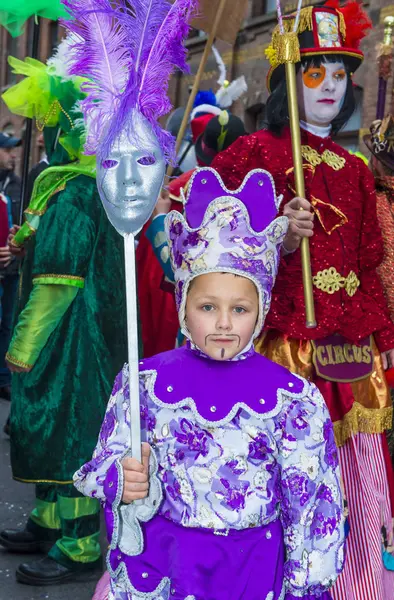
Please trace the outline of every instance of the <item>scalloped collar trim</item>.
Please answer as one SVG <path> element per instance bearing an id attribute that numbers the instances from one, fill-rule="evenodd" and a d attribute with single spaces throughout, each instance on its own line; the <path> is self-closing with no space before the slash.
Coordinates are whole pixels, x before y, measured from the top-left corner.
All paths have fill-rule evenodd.
<path id="1" fill-rule="evenodd" d="M 145 385 L 150 398 L 157 407 L 175 410 L 181 408 L 191 412 L 196 421 L 206 427 L 218 427 L 229 423 L 241 409 L 257 419 L 266 419 L 274 417 L 280 410 L 285 397 L 300 398 L 306 396 L 308 383 L 303 378 L 289 372 L 285 369 L 256 353 L 252 357 L 234 363 L 228 362 L 220 363 L 196 356 L 185 347 L 140 362 L 140 375 L 145 381 Z"/>

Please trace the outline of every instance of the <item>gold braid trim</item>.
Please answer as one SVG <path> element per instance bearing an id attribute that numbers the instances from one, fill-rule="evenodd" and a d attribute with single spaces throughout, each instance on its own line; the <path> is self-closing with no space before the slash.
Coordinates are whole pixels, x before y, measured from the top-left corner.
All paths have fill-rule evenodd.
<path id="1" fill-rule="evenodd" d="M 327 149 L 321 154 L 315 149 L 308 145 L 302 145 L 301 148 L 302 155 L 305 160 L 314 167 L 318 166 L 323 162 L 329 166 L 336 171 L 340 170 L 344 167 L 346 163 L 346 159 L 338 155 L 334 152 Z"/>
<path id="2" fill-rule="evenodd" d="M 312 6 L 301 9 L 299 22 L 296 34 L 300 34 L 307 30 L 312 32 L 313 26 L 313 6 Z M 283 23 L 284 31 L 287 33 L 293 32 L 295 21 L 296 16 L 293 14 L 283 19 Z M 280 33 L 280 29 L 278 24 L 274 30 L 273 34 Z"/>
<path id="3" fill-rule="evenodd" d="M 393 409 L 390 407 L 375 409 L 367 409 L 357 402 L 354 402 L 351 410 L 344 416 L 342 420 L 334 422 L 334 430 L 335 440 L 338 447 L 343 446 L 349 438 L 358 433 L 376 434 L 380 434 L 387 430 L 391 429 L 392 425 Z"/>
<path id="4" fill-rule="evenodd" d="M 29 369 L 33 368 L 34 365 L 25 363 L 17 359 L 7 352 L 6 357 L 7 360 L 11 363 L 17 366 L 24 368 Z"/>
<path id="5" fill-rule="evenodd" d="M 344 44 L 346 41 L 346 26 L 344 16 L 342 12 L 340 10 L 336 9 L 337 15 L 338 13 L 339 23 L 339 28 Z"/>
<path id="6" fill-rule="evenodd" d="M 70 275 L 58 274 L 37 274 L 39 275 L 35 275 L 33 279 L 33 284 L 36 279 L 54 278 L 59 279 L 68 279 L 70 280 L 84 282 L 85 280 L 83 277 Z"/>
<path id="7" fill-rule="evenodd" d="M 299 24 L 297 31 L 298 35 L 299 34 L 307 30 L 312 32 L 313 26 L 313 6 L 305 8 L 301 10 Z M 292 28 L 294 24 L 294 20 L 293 19 Z"/>
<path id="8" fill-rule="evenodd" d="M 49 483 L 63 485 L 67 485 L 72 484 L 75 482 L 73 480 L 63 481 L 58 480 L 40 479 L 26 479 L 14 476 L 13 477 L 14 480 L 26 483 Z"/>

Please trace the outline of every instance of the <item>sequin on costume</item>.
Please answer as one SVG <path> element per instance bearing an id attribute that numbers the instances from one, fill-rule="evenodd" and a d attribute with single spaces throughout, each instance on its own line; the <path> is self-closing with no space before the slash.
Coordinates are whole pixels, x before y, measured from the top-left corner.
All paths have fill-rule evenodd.
<path id="1" fill-rule="evenodd" d="M 376 179 L 377 193 L 377 210 L 379 222 L 381 228 L 384 244 L 384 258 L 378 269 L 378 272 L 382 282 L 391 317 L 394 322 L 394 203 L 394 177 L 385 176 Z"/>

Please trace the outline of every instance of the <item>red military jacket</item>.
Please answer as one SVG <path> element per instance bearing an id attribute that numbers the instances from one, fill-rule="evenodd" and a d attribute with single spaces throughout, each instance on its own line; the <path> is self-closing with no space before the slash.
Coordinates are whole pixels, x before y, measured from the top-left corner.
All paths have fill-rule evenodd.
<path id="1" fill-rule="evenodd" d="M 321 138 L 302 130 L 302 141 L 306 190 L 306 197 L 313 205 L 315 216 L 314 234 L 310 241 L 312 275 L 314 276 L 314 291 L 317 325 L 315 329 L 306 329 L 300 251 L 282 257 L 276 284 L 273 292 L 271 308 L 265 326 L 298 339 L 318 339 L 337 332 L 355 344 L 373 332 L 380 352 L 394 348 L 394 326 L 390 318 L 377 270 L 383 258 L 382 236 L 377 218 L 376 197 L 373 177 L 362 160 L 351 154 L 328 138 Z M 286 127 L 280 136 L 266 130 L 240 138 L 228 149 L 216 157 L 212 165 L 219 173 L 229 189 L 236 189 L 249 171 L 261 167 L 273 175 L 277 194 L 283 194 L 282 208 L 295 194 L 290 132 Z"/>

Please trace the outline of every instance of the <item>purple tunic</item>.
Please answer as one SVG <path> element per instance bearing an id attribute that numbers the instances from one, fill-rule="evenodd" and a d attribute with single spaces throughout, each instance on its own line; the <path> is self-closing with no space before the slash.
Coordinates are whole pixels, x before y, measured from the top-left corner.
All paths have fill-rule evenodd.
<path id="1" fill-rule="evenodd" d="M 145 439 L 151 444 L 158 466 L 157 473 L 163 497 L 151 521 L 143 524 L 143 551 L 135 557 L 120 550 L 120 519 L 123 473 L 120 462 L 129 448 L 129 399 L 126 368 L 117 377 L 93 459 L 75 474 L 75 484 L 82 493 L 101 498 L 104 504 L 110 545 L 108 567 L 112 577 L 110 600 L 134 600 L 145 598 L 156 600 L 284 600 L 330 598 L 327 592 L 342 569 L 344 541 L 343 515 L 337 455 L 331 422 L 323 399 L 315 386 L 250 350 L 237 361 L 219 362 L 211 360 L 187 346 L 141 362 L 140 378 L 141 412 Z"/>

